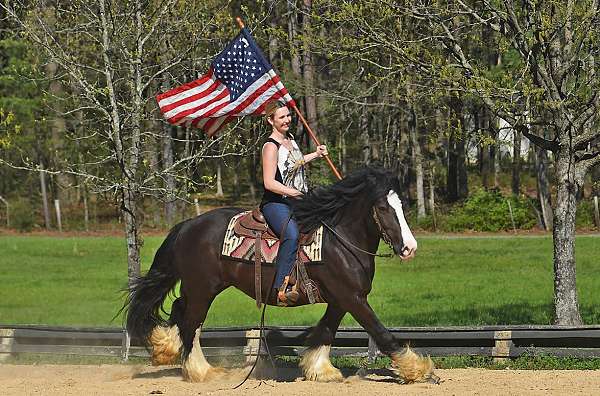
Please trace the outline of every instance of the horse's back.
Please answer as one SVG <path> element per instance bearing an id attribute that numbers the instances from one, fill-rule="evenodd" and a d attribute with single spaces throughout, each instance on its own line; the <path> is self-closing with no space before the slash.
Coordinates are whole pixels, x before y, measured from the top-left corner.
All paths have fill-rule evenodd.
<path id="1" fill-rule="evenodd" d="M 193 218 L 188 219 L 181 223 L 178 240 L 192 239 L 198 241 L 199 239 L 204 240 L 215 240 L 215 238 L 220 237 L 219 243 L 222 242 L 227 226 L 231 218 L 237 214 L 246 210 L 238 207 L 224 207 L 213 209 Z"/>

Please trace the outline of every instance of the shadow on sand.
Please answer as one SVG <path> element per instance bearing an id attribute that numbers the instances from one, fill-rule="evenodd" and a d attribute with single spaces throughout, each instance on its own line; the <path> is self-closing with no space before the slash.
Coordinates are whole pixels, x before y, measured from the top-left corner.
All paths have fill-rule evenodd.
<path id="1" fill-rule="evenodd" d="M 295 382 L 304 378 L 301 370 L 298 366 L 288 365 L 279 365 L 273 366 L 269 360 L 262 359 L 257 365 L 250 378 L 262 380 L 270 380 L 278 382 Z M 356 377 L 362 380 L 379 382 L 398 383 L 402 382 L 391 370 L 383 368 L 375 369 L 364 369 L 342 368 L 341 371 L 345 379 L 352 377 Z M 132 376 L 133 379 L 154 379 L 172 377 L 182 377 L 182 369 L 179 367 L 166 367 L 146 372 L 137 373 Z M 237 367 L 225 368 L 224 375 L 235 381 L 242 381 L 250 369 L 250 365 L 245 367 Z"/>

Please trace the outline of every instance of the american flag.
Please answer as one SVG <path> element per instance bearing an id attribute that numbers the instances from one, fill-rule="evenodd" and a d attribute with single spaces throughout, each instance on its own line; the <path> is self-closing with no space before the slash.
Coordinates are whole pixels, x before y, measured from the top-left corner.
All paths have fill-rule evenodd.
<path id="1" fill-rule="evenodd" d="M 201 129 L 210 136 L 219 131 L 223 126 L 237 117 L 248 115 L 258 115 L 263 113 L 265 104 L 271 99 L 282 100 L 294 107 L 295 103 L 247 29 L 243 28 L 236 38 L 214 59 L 207 73 L 199 79 L 157 95 L 157 99 L 161 112 L 168 122 L 175 125 L 190 125 Z"/>

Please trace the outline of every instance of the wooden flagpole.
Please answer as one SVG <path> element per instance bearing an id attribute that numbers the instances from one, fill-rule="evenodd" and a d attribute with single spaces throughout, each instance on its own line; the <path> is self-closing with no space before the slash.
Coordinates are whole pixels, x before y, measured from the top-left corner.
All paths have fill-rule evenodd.
<path id="1" fill-rule="evenodd" d="M 316 135 L 312 130 L 308 124 L 306 120 L 296 105 L 294 104 L 293 108 L 297 114 L 300 120 L 308 132 L 311 138 L 317 147 L 321 145 Z M 341 181 L 342 177 L 340 173 L 329 157 L 329 155 L 323 156 L 336 177 Z M 244 24 L 240 17 L 236 17 L 236 21 L 240 28 L 243 29 L 245 25 Z"/>

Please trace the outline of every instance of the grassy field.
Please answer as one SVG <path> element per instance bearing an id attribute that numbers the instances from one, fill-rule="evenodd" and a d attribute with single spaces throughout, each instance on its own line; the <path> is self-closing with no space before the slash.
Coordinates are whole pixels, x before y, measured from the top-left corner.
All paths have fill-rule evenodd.
<path id="1" fill-rule="evenodd" d="M 407 264 L 397 259 L 378 259 L 375 282 L 369 301 L 386 326 L 418 326 L 496 324 L 549 324 L 552 319 L 552 245 L 550 237 L 480 237 L 466 238 L 420 237 L 418 257 Z M 111 320 L 122 304 L 122 295 L 119 291 L 126 283 L 125 241 L 117 237 L 79 237 L 75 238 L 2 236 L 0 240 L 0 271 L 2 282 L 0 290 L 0 323 L 102 326 L 119 326 L 122 319 Z M 600 323 L 600 296 L 597 291 L 600 280 L 600 237 L 580 236 L 577 240 L 577 269 L 581 313 L 586 324 Z M 230 289 L 218 296 L 210 311 L 206 326 L 257 325 L 260 314 L 252 300 L 236 290 Z M 324 312 L 325 305 L 287 309 L 268 307 L 266 324 L 313 325 Z M 148 237 L 143 248 L 143 262 L 146 269 L 163 238 Z M 357 324 L 348 314 L 341 325 L 352 326 Z"/>

